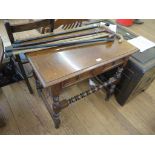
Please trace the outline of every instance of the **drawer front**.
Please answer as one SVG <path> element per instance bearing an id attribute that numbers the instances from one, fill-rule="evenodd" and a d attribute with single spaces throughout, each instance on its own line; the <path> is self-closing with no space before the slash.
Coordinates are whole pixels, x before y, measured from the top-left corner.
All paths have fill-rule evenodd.
<path id="1" fill-rule="evenodd" d="M 110 70 L 114 68 L 123 64 L 124 63 L 124 59 L 121 59 L 117 60 L 108 64 L 97 68 L 93 70 L 92 71 L 93 76 L 96 76 L 100 74 Z"/>
<path id="2" fill-rule="evenodd" d="M 93 76 L 92 75 L 91 71 L 87 71 L 87 72 L 81 74 L 69 79 L 65 80 L 62 85 L 63 87 L 63 88 L 71 85 L 76 84 L 76 83 L 89 78 Z"/>
<path id="3" fill-rule="evenodd" d="M 80 81 L 96 76 L 100 74 L 116 67 L 123 64 L 124 63 L 124 59 L 119 59 L 121 60 L 117 60 L 114 62 L 110 63 L 106 65 L 101 66 L 97 68 L 93 69 L 89 71 L 87 71 L 81 74 L 66 80 L 62 83 L 62 86 L 63 88 L 74 84 Z"/>

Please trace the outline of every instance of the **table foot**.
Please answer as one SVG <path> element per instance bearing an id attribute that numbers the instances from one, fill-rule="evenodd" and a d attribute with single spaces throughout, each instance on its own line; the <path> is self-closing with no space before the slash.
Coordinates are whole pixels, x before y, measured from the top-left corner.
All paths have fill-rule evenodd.
<path id="1" fill-rule="evenodd" d="M 55 114 L 55 112 L 52 116 L 52 117 L 54 124 L 54 125 L 57 130 L 60 126 L 60 122 L 61 123 L 59 114 Z"/>

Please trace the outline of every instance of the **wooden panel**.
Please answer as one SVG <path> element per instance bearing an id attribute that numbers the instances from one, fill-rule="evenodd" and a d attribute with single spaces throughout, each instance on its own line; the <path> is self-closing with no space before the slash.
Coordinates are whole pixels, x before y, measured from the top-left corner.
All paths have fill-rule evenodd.
<path id="1" fill-rule="evenodd" d="M 11 27 L 12 33 L 24 31 L 35 29 L 46 26 L 50 25 L 52 21 L 49 19 L 45 19 L 47 20 L 41 20 L 33 22 L 25 23 L 27 24 L 23 24 L 17 25 L 19 24 L 13 25 L 11 25 Z"/>
<path id="2" fill-rule="evenodd" d="M 7 32 L 10 42 L 13 43 L 14 41 L 14 36 L 13 35 L 11 26 L 9 22 L 7 21 L 5 21 L 4 26 L 5 24 L 5 28 Z"/>
<path id="3" fill-rule="evenodd" d="M 55 50 L 54 54 L 52 49 L 44 50 L 47 51 L 43 54 L 38 54 L 34 55 L 32 54 L 28 54 L 28 57 L 31 63 L 43 86 L 46 87 L 63 81 L 69 78 L 71 78 L 96 68 L 102 66 L 119 59 L 128 56 L 137 51 L 139 50 L 133 46 L 125 41 L 120 44 L 117 40 L 113 43 L 99 44 L 97 44 L 93 46 L 84 46 L 79 48 L 64 50 L 59 50 L 57 53 Z"/>

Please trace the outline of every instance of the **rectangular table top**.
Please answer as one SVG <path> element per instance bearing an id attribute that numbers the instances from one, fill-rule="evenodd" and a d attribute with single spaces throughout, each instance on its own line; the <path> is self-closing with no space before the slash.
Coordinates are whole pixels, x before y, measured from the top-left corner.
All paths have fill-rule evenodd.
<path id="1" fill-rule="evenodd" d="M 85 72 L 103 65 L 105 65 L 116 60 L 130 55 L 138 51 L 138 49 L 127 42 L 125 41 L 121 42 L 123 43 L 118 43 L 118 40 L 113 41 L 115 42 L 109 43 L 97 43 L 93 45 L 82 46 L 77 48 L 53 49 L 47 49 L 36 52 L 28 53 L 27 55 L 29 60 L 43 87 L 48 87 L 63 81 L 67 79 L 75 76 Z"/>

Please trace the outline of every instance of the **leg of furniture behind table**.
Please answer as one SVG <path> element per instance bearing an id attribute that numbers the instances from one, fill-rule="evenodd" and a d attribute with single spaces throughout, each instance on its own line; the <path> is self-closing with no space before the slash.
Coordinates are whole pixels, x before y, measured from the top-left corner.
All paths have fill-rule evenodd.
<path id="1" fill-rule="evenodd" d="M 41 97 L 42 91 L 43 88 L 41 84 L 34 71 L 33 70 L 33 75 L 35 80 L 36 88 L 39 96 Z"/>
<path id="2" fill-rule="evenodd" d="M 30 93 L 33 94 L 33 91 L 27 76 L 25 72 L 25 71 L 24 67 L 22 63 L 19 55 L 17 55 L 16 58 L 20 69 L 24 79 L 28 88 Z"/>
<path id="3" fill-rule="evenodd" d="M 1 109 L 0 110 L 0 127 L 4 127 L 6 124 L 6 120 L 4 115 Z"/>

